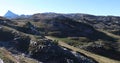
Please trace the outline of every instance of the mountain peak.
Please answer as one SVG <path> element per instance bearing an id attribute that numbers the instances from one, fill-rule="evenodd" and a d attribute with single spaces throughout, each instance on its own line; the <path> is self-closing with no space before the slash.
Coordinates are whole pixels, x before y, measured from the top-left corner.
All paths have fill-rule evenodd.
<path id="1" fill-rule="evenodd" d="M 8 10 L 7 13 L 14 13 L 12 11 Z"/>
<path id="2" fill-rule="evenodd" d="M 18 15 L 9 10 L 8 10 L 6 14 L 5 13 L 4 17 L 9 18 L 9 19 L 18 17 Z"/>

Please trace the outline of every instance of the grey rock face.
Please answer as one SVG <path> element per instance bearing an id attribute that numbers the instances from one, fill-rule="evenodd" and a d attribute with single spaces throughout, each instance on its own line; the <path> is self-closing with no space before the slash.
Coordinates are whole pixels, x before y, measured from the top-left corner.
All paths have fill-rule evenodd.
<path id="1" fill-rule="evenodd" d="M 0 63 L 4 63 L 2 59 L 0 59 Z"/>

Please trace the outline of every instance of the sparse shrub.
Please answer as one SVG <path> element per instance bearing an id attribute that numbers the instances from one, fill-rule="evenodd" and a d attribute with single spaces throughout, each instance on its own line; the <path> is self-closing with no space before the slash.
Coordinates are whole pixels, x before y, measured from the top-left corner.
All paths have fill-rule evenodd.
<path id="1" fill-rule="evenodd" d="M 48 35 L 53 36 L 60 37 L 61 36 L 61 32 L 60 31 L 57 31 L 53 32 L 48 32 Z"/>
<path id="2" fill-rule="evenodd" d="M 68 39 L 73 40 L 79 40 L 79 37 L 68 37 Z"/>
<path id="3" fill-rule="evenodd" d="M 79 41 L 82 42 L 90 42 L 92 41 L 88 38 L 84 37 L 79 37 Z"/>
<path id="4" fill-rule="evenodd" d="M 75 40 L 81 42 L 90 42 L 90 39 L 89 39 L 85 37 L 68 37 L 68 39 L 73 40 Z"/>
<path id="5" fill-rule="evenodd" d="M 53 44 L 58 45 L 58 40 L 55 40 L 54 39 Z"/>

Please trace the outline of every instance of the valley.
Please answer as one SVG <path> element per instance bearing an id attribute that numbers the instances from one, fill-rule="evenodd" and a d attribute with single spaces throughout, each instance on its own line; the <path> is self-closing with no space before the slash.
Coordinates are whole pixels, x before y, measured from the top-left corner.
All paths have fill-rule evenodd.
<path id="1" fill-rule="evenodd" d="M 119 34 L 120 26 L 120 17 L 114 16 L 97 16 L 85 14 L 68 14 L 50 13 L 36 13 L 38 14 L 22 16 L 17 15 L 17 17 L 12 17 L 12 18 L 4 16 L 3 18 L 1 15 L 0 20 L 0 59 L 2 59 L 4 63 L 119 63 L 120 61 L 120 38 Z M 8 14 L 10 13 L 11 16 L 11 14 L 15 16 L 13 12 L 9 11 Z"/>

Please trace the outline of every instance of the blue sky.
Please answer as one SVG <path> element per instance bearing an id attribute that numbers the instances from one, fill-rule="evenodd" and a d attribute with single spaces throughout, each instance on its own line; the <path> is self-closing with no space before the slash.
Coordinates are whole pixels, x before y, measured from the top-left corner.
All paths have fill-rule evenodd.
<path id="1" fill-rule="evenodd" d="M 38 13 L 49 12 L 64 13 L 83 13 L 97 15 L 111 15 L 120 16 L 120 0 L 0 0 L 0 15 L 4 15 L 8 10 L 10 10 L 15 13 L 18 14 L 31 14 Z"/>

